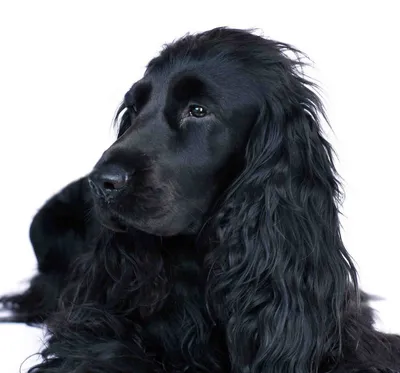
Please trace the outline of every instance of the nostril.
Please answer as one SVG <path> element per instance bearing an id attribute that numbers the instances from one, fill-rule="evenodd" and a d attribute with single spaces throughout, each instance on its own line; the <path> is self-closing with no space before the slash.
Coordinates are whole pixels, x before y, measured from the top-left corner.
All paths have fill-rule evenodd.
<path id="1" fill-rule="evenodd" d="M 109 182 L 104 182 L 103 187 L 106 189 L 112 190 L 114 189 L 118 189 L 113 183 Z"/>
<path id="2" fill-rule="evenodd" d="M 115 173 L 106 173 L 102 175 L 103 189 L 110 191 L 121 189 L 126 185 L 128 180 L 128 176 L 126 172 L 122 171 L 123 172 Z"/>

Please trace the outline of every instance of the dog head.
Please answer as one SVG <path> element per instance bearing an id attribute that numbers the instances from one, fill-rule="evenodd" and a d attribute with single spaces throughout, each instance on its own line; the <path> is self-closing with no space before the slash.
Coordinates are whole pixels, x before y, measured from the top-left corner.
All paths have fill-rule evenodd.
<path id="1" fill-rule="evenodd" d="M 260 111 L 262 100 L 257 89 L 257 72 L 250 67 L 260 58 L 251 48 L 264 39 L 246 32 L 237 30 L 217 29 L 202 34 L 186 37 L 169 46 L 156 58 L 150 62 L 143 78 L 134 84 L 126 94 L 117 116 L 119 128 L 118 138 L 99 160 L 89 178 L 93 193 L 97 215 L 104 224 L 114 230 L 132 227 L 157 235 L 169 235 L 193 233 L 199 230 L 210 206 L 243 166 L 245 145 L 250 131 Z"/>

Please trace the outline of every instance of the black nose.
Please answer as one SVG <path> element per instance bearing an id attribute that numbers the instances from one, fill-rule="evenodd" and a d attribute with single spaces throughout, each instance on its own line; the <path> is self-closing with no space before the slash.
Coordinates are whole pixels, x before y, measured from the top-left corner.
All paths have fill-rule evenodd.
<path id="1" fill-rule="evenodd" d="M 113 165 L 104 165 L 99 168 L 95 168 L 92 172 L 89 177 L 89 184 L 93 191 L 95 193 L 100 196 L 108 197 L 112 196 L 116 194 L 122 189 L 126 186 L 129 180 L 129 176 L 128 172 L 119 166 Z"/>

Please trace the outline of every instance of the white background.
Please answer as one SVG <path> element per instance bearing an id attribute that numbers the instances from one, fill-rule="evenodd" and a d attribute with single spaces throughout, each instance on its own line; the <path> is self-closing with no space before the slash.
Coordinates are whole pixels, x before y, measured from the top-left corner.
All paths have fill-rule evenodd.
<path id="1" fill-rule="evenodd" d="M 400 295 L 398 291 L 399 227 L 400 201 L 398 183 L 400 156 L 399 138 L 400 70 L 399 39 L 400 31 L 396 1 L 239 1 L 236 6 L 234 1 L 71 1 L 9 1 L 0 2 L 0 199 L 0 294 L 21 288 L 36 268 L 27 233 L 32 216 L 45 200 L 67 183 L 89 171 L 113 137 L 111 123 L 116 107 L 131 84 L 140 77 L 148 60 L 160 50 L 161 45 L 190 31 L 200 31 L 222 25 L 243 28 L 260 27 L 266 36 L 293 44 L 307 53 L 316 64 L 312 74 L 320 81 L 325 93 L 325 102 L 334 132 L 329 135 L 339 155 L 338 169 L 345 181 L 346 197 L 342 220 L 344 241 L 357 263 L 363 288 L 369 292 L 383 296 L 385 300 L 374 304 L 379 315 L 378 328 L 400 333 Z M 39 350 L 43 333 L 39 329 L 10 325 L 0 325 L 0 366 L 3 373 L 16 373 L 25 358 Z M 23 365 L 23 371 L 34 362 L 30 360 Z"/>

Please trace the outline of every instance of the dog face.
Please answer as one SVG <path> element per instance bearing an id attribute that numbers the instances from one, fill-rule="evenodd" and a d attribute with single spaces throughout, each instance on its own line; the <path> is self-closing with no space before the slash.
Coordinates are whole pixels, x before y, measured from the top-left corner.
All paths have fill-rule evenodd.
<path id="1" fill-rule="evenodd" d="M 119 230 L 131 227 L 153 234 L 168 236 L 193 233 L 199 230 L 211 205 L 238 170 L 248 132 L 257 114 L 258 105 L 252 97 L 251 84 L 240 64 L 228 58 L 219 58 L 217 53 L 210 57 L 211 46 L 199 44 L 183 55 L 172 56 L 175 46 L 170 46 L 158 57 L 151 61 L 143 78 L 132 86 L 125 96 L 124 101 L 119 111 L 119 137 L 99 160 L 89 178 L 97 216 L 102 223 L 113 230 Z"/>

